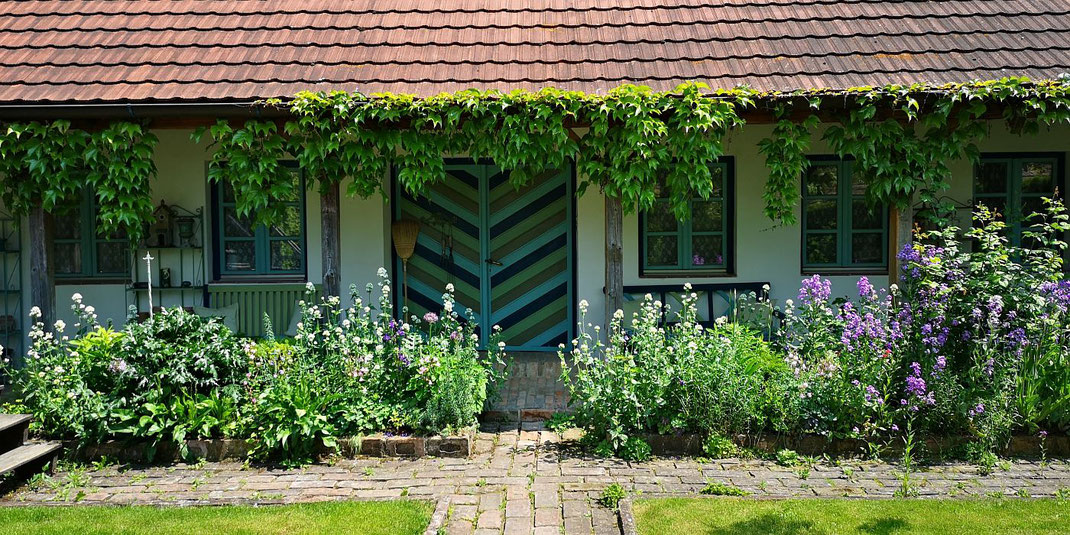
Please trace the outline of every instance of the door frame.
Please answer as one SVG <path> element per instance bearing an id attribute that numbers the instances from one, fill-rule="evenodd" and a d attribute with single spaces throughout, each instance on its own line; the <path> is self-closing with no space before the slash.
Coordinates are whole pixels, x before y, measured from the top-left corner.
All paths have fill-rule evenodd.
<path id="1" fill-rule="evenodd" d="M 578 319 L 578 248 L 577 244 L 578 222 L 576 187 L 577 183 L 577 172 L 574 160 L 568 158 L 567 197 L 569 215 L 567 245 L 569 258 L 567 265 L 570 288 L 567 304 L 567 314 L 570 319 L 567 332 L 566 350 L 570 349 L 576 334 L 576 323 Z M 399 215 L 400 205 L 400 185 L 397 180 L 398 166 L 391 164 L 390 169 L 388 200 L 390 204 L 388 223 L 385 230 L 385 237 L 390 253 L 390 279 L 395 288 L 392 299 L 396 318 L 403 305 L 403 301 L 400 283 L 400 259 L 393 244 L 390 227 Z M 491 273 L 485 261 L 488 257 L 490 238 L 483 235 L 485 229 L 480 228 L 481 253 L 484 257 L 483 269 L 481 273 L 481 300 L 488 313 L 480 311 L 481 326 L 481 336 L 478 347 L 481 351 L 486 349 L 486 335 L 493 325 L 490 321 L 491 313 L 490 282 Z M 490 158 L 448 157 L 444 159 L 445 165 L 495 165 Z M 481 218 L 484 222 L 489 222 L 489 188 L 485 188 L 481 178 L 479 199 Z M 556 352 L 557 348 L 506 345 L 506 349 L 512 351 L 535 352 Z"/>

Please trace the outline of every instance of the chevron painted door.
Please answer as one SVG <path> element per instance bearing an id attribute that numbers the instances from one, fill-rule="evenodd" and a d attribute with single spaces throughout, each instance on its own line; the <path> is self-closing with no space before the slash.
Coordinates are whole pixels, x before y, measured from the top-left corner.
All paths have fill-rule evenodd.
<path id="1" fill-rule="evenodd" d="M 454 283 L 459 306 L 471 309 L 478 323 L 481 336 L 495 325 L 502 327 L 503 339 L 512 350 L 549 351 L 570 340 L 573 330 L 572 219 L 571 170 L 549 170 L 518 191 L 508 181 L 508 174 L 492 165 L 468 162 L 452 162 L 447 165 L 448 180 L 433 186 L 426 195 L 417 196 L 398 190 L 395 217 L 419 221 L 421 226 L 414 255 L 409 262 L 409 313 L 421 316 L 428 311 L 441 309 L 441 296 L 447 283 Z M 398 261 L 396 272 L 401 277 L 401 265 Z"/>
<path id="2" fill-rule="evenodd" d="M 554 349 L 571 339 L 573 279 L 572 272 L 572 214 L 571 175 L 569 170 L 549 170 L 518 191 L 508 180 L 508 174 L 492 168 L 487 180 L 488 206 L 489 293 L 486 297 L 489 304 L 489 325 L 499 325 L 507 345 L 525 350 L 543 350 Z"/>

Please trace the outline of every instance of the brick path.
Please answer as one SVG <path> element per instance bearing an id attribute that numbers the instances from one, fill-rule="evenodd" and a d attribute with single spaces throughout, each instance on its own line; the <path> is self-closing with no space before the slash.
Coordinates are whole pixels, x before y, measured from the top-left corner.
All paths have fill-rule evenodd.
<path id="1" fill-rule="evenodd" d="M 603 488 L 616 481 L 634 493 L 661 494 L 694 494 L 709 480 L 731 484 L 765 497 L 891 497 L 900 484 L 895 465 L 858 461 L 819 463 L 809 468 L 786 468 L 768 462 L 727 459 L 703 463 L 693 459 L 657 459 L 643 464 L 582 456 L 555 434 L 547 431 L 519 431 L 515 427 L 478 434 L 476 454 L 470 459 L 357 459 L 317 465 L 295 470 L 263 469 L 232 462 L 127 469 L 118 467 L 60 473 L 34 491 L 26 486 L 3 498 L 6 503 L 156 504 L 285 503 L 347 499 L 415 498 L 436 500 L 442 509 L 449 500 L 446 533 L 619 534 L 617 514 L 596 504 Z M 914 475 L 920 497 L 1011 496 L 1051 497 L 1058 489 L 1070 488 L 1070 464 L 1063 460 L 1045 463 L 1018 461 L 998 467 L 990 475 L 980 475 L 974 466 L 958 464 L 932 466 Z"/>

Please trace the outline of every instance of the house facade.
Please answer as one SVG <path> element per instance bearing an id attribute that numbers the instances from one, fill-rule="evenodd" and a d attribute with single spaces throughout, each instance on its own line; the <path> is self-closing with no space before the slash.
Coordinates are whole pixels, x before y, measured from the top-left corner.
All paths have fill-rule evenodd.
<path id="1" fill-rule="evenodd" d="M 1053 78 L 1070 71 L 1070 6 L 1057 2 L 857 3 L 705 2 L 690 0 L 650 7 L 647 2 L 536 2 L 539 6 L 490 8 L 452 1 L 431 9 L 414 2 L 275 2 L 160 5 L 154 2 L 36 2 L 0 15 L 0 119 L 6 122 L 62 118 L 89 123 L 116 119 L 145 121 L 158 138 L 152 193 L 158 216 L 145 241 L 132 247 L 124 237 L 96 232 L 92 195 L 56 216 L 54 258 L 57 318 L 74 323 L 67 306 L 77 293 L 103 320 L 119 324 L 156 306 L 182 306 L 225 317 L 244 335 L 263 335 L 265 313 L 279 333 L 287 332 L 306 284 L 322 282 L 322 198 L 310 187 L 286 203 L 282 220 L 266 228 L 237 215 L 233 193 L 206 178 L 212 147 L 190 140 L 193 129 L 221 118 L 239 122 L 263 112 L 254 102 L 307 90 L 389 91 L 424 96 L 472 87 L 501 89 L 555 87 L 600 93 L 626 82 L 667 89 L 690 79 L 725 88 L 743 84 L 770 90 L 923 82 L 950 83 L 1010 76 Z M 578 196 L 575 166 L 548 170 L 520 190 L 508 183 L 508 171 L 458 153 L 447 158 L 447 179 L 420 196 L 404 191 L 388 172 L 386 198 L 342 197 L 339 206 L 340 287 L 362 289 L 385 267 L 399 303 L 417 315 L 436 308 L 447 284 L 453 284 L 459 304 L 472 310 L 484 334 L 498 325 L 512 350 L 547 352 L 572 339 L 577 321 L 605 322 L 606 198 L 593 188 Z M 758 144 L 774 128 L 768 117 L 753 116 L 726 140 L 724 157 L 710 163 L 715 182 L 711 198 L 691 201 L 691 218 L 678 219 L 665 204 L 623 217 L 622 243 L 625 311 L 647 292 L 667 300 L 688 281 L 700 289 L 703 319 L 727 314 L 737 293 L 757 290 L 780 302 L 795 297 L 801 279 L 817 273 L 831 278 L 835 292 L 849 295 L 862 275 L 881 285 L 895 280 L 895 251 L 907 234 L 892 208 L 866 204 L 849 160 L 838 158 L 821 137 L 828 121 L 815 131 L 795 225 L 778 225 L 764 216 L 762 194 L 769 172 Z M 1011 240 L 1020 240 L 1019 217 L 1068 187 L 1065 157 L 1070 150 L 1070 128 L 1061 125 L 1032 136 L 1014 133 L 1001 121 L 992 119 L 979 162 L 951 161 L 951 188 L 943 194 L 956 206 L 960 226 L 969 226 L 971 208 L 981 201 L 1011 217 Z M 5 347 L 24 345 L 25 319 L 31 303 L 28 220 L 13 217 L 5 232 L 5 316 L 11 316 Z M 409 236 L 397 235 L 398 221 L 409 222 Z M 295 163 L 294 180 L 304 180 Z"/>

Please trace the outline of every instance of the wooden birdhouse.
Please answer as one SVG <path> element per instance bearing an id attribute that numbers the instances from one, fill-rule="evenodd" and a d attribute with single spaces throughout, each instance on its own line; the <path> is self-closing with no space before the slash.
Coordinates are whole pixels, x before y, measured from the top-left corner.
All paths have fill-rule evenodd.
<path id="1" fill-rule="evenodd" d="M 154 216 L 153 221 L 150 226 L 148 237 L 148 245 L 152 247 L 171 247 L 174 245 L 173 240 L 174 233 L 173 226 L 175 215 L 174 211 L 161 200 L 160 204 L 154 212 Z"/>

